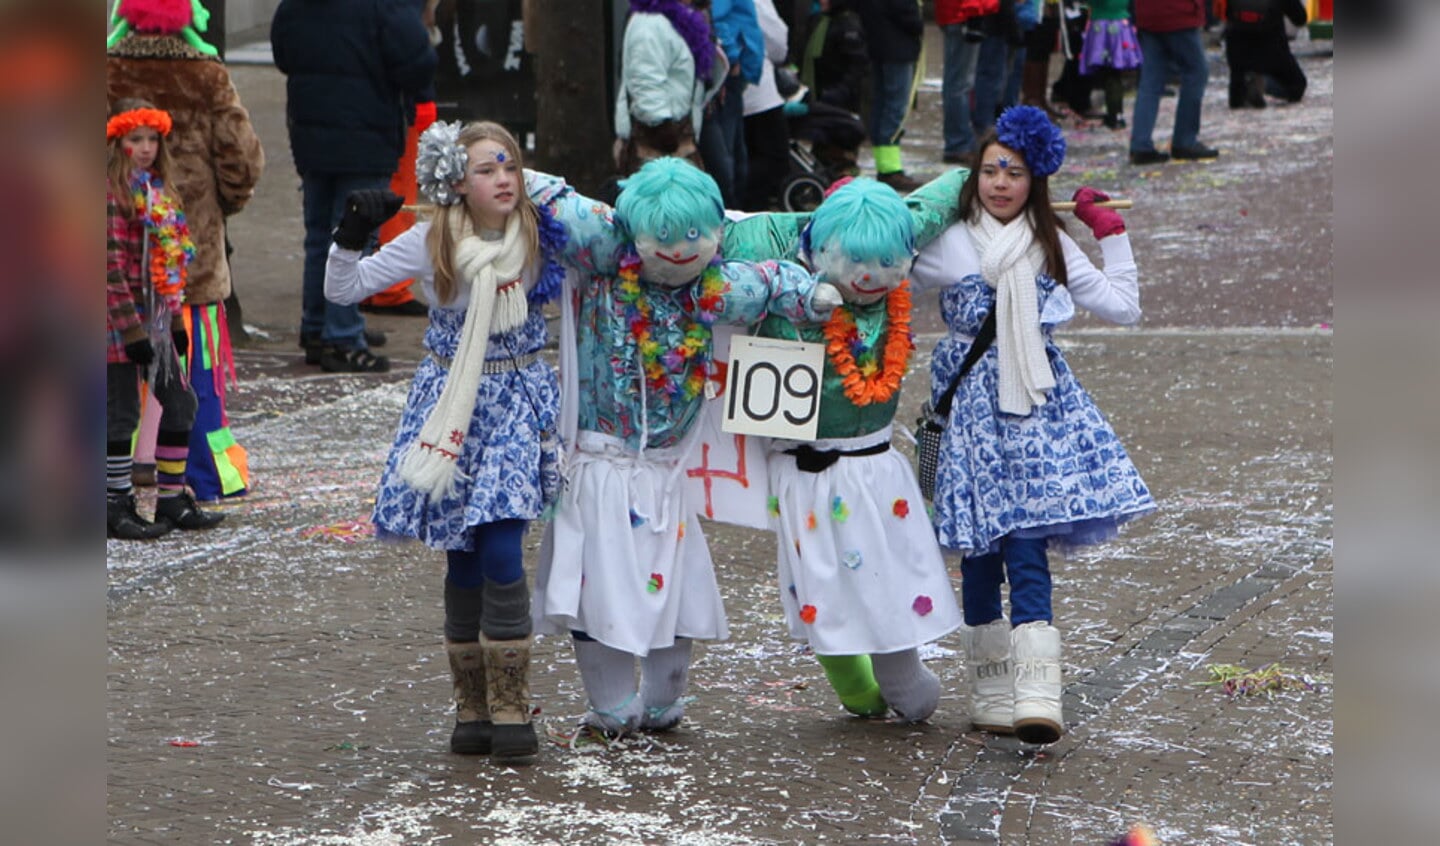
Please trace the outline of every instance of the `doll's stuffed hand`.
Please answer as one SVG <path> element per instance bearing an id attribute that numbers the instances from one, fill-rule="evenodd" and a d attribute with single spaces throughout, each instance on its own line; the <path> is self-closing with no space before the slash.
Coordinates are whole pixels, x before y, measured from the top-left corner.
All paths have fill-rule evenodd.
<path id="1" fill-rule="evenodd" d="M 124 348 L 127 358 L 136 365 L 143 368 L 151 365 L 155 359 L 155 350 L 149 338 L 142 338 L 124 345 Z"/>
<path id="2" fill-rule="evenodd" d="M 405 202 L 401 196 L 385 189 L 366 189 L 351 192 L 346 200 L 344 213 L 333 235 L 334 242 L 343 249 L 359 250 L 364 247 L 372 231 L 399 211 Z"/>
<path id="3" fill-rule="evenodd" d="M 843 303 L 843 298 L 838 288 L 829 283 L 821 282 L 816 284 L 811 301 L 811 311 L 821 318 L 826 318 Z"/>
<path id="4" fill-rule="evenodd" d="M 1108 195 L 1090 187 L 1086 186 L 1078 189 L 1073 196 L 1075 203 L 1074 214 L 1089 227 L 1097 240 L 1126 231 L 1122 217 L 1115 210 L 1095 205 L 1110 199 Z"/>

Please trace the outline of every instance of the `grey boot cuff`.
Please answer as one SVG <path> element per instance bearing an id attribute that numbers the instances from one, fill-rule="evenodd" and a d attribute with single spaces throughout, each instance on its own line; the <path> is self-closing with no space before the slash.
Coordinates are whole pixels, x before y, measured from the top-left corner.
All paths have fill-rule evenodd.
<path id="1" fill-rule="evenodd" d="M 479 640 L 484 591 L 483 587 L 466 588 L 457 586 L 446 580 L 444 590 L 444 599 L 445 613 L 444 632 L 447 640 L 458 643 L 471 643 Z"/>
<path id="2" fill-rule="evenodd" d="M 530 613 L 530 594 L 526 580 L 522 578 L 514 582 L 501 585 L 486 578 L 480 627 L 486 637 L 494 641 L 524 639 L 531 634 L 533 626 Z"/>

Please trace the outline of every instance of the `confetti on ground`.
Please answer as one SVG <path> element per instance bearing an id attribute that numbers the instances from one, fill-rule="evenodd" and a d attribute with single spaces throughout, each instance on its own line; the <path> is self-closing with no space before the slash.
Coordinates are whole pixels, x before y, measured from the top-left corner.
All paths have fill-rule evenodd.
<path id="1" fill-rule="evenodd" d="M 1313 691 L 1325 681 L 1315 677 L 1295 673 L 1278 664 L 1271 664 L 1254 671 L 1232 664 L 1211 664 L 1206 667 L 1211 679 L 1198 684 L 1205 685 L 1218 685 L 1229 696 L 1247 696 L 1263 694 L 1269 697 L 1278 692 L 1289 690 Z"/>
<path id="2" fill-rule="evenodd" d="M 169 740 L 169 745 L 174 747 L 189 748 L 198 747 L 202 745 L 201 741 L 181 738 L 176 738 Z"/>
<path id="3" fill-rule="evenodd" d="M 373 537 L 375 533 L 374 525 L 367 519 L 352 521 L 342 521 L 337 523 L 309 528 L 302 531 L 301 536 L 306 539 L 313 539 L 317 538 L 335 540 L 348 543 L 353 543 L 363 539 Z"/>

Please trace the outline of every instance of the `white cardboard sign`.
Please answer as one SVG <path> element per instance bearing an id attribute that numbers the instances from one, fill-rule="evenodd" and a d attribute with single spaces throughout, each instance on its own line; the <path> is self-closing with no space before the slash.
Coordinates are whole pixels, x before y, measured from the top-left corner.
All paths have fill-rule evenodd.
<path id="1" fill-rule="evenodd" d="M 812 442 L 816 437 L 825 351 L 824 344 L 736 335 L 731 340 L 724 418 L 721 430 L 726 432 Z"/>

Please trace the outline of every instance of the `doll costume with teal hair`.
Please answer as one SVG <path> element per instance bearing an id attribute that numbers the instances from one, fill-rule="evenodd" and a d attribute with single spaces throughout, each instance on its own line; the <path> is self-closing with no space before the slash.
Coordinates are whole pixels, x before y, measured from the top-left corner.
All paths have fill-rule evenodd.
<path id="1" fill-rule="evenodd" d="M 615 210 L 579 195 L 557 178 L 527 172 L 529 194 L 568 228 L 570 239 L 563 258 L 571 268 L 562 310 L 562 431 L 573 446 L 567 468 L 568 486 L 558 504 L 536 580 L 534 611 L 537 632 L 575 633 L 577 658 L 589 701 L 588 724 L 615 734 L 639 727 L 665 730 L 680 720 L 691 640 L 726 639 L 729 627 L 698 515 L 700 506 L 682 485 L 683 463 L 691 447 L 709 370 L 712 326 L 720 322 L 750 327 L 771 315 L 802 322 L 823 318 L 811 308 L 817 283 L 801 265 L 782 261 L 748 262 L 710 258 L 723 225 L 723 208 L 715 181 L 682 159 L 657 159 L 625 181 Z M 641 662 L 641 690 L 635 690 L 634 661 Z"/>
<path id="2" fill-rule="evenodd" d="M 797 326 L 767 318 L 758 334 L 827 345 L 816 442 L 774 441 L 768 462 L 772 524 L 777 532 L 777 570 L 782 604 L 791 636 L 810 643 L 847 710 L 864 715 L 882 715 L 889 706 L 908 722 L 928 718 L 938 703 L 939 681 L 919 660 L 917 648 L 957 630 L 962 618 L 909 459 L 889 446 L 902 381 L 911 359 L 909 268 L 915 252 L 914 223 L 898 193 L 877 181 L 862 179 L 845 184 L 819 206 L 802 235 L 802 247 L 811 269 L 840 290 L 846 301 L 823 326 Z M 873 668 L 873 682 L 866 686 L 866 664 Z M 885 290 L 874 302 L 858 302 Z"/>

